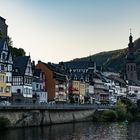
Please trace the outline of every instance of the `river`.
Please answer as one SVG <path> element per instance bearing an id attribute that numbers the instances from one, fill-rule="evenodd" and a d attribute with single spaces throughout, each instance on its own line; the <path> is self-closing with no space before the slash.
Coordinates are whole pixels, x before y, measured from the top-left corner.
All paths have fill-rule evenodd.
<path id="1" fill-rule="evenodd" d="M 127 124 L 123 123 L 100 123 L 86 122 L 86 123 L 66 124 L 56 125 L 44 127 L 37 127 L 25 128 L 11 129 L 3 131 L 0 132 L 0 140 L 140 140 L 140 123 L 131 123 Z"/>

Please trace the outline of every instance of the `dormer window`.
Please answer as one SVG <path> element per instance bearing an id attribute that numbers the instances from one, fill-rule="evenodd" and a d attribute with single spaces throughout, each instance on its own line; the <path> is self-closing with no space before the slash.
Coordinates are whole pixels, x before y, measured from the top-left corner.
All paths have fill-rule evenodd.
<path id="1" fill-rule="evenodd" d="M 2 55 L 2 59 L 5 60 L 6 58 L 6 54 L 4 52 Z"/>
<path id="2" fill-rule="evenodd" d="M 1 70 L 4 71 L 4 65 L 1 65 Z"/>
<path id="3" fill-rule="evenodd" d="M 18 69 L 16 67 L 15 72 L 18 73 Z"/>

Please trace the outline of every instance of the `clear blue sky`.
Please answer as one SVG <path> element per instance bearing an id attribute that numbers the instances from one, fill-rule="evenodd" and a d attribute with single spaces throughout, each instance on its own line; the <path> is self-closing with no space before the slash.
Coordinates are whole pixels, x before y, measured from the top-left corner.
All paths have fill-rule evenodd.
<path id="1" fill-rule="evenodd" d="M 140 10 L 140 0 L 0 0 L 0 16 L 5 17 L 9 26 L 9 36 L 12 37 L 14 47 L 20 47 L 24 48 L 28 55 L 30 52 L 32 59 L 36 60 L 41 60 L 47 62 L 55 62 L 71 60 L 72 59 L 87 56 L 90 54 L 94 54 L 103 51 L 113 50 L 126 47 L 128 43 L 129 29 L 132 28 L 132 33 L 135 40 L 140 36 L 140 20 L 139 16 Z"/>

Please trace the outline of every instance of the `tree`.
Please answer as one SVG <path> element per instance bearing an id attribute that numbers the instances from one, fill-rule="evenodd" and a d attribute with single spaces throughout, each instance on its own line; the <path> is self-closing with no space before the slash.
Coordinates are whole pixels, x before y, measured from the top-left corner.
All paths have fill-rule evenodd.
<path id="1" fill-rule="evenodd" d="M 8 38 L 7 40 L 8 44 L 9 48 L 10 47 L 12 55 L 13 55 L 13 57 L 21 56 L 25 56 L 26 53 L 23 48 L 19 48 L 13 47 L 13 42 L 11 38 L 9 37 Z"/>
<path id="2" fill-rule="evenodd" d="M 116 112 L 118 117 L 118 120 L 121 121 L 125 120 L 126 118 L 127 109 L 125 104 L 120 101 L 117 103 L 117 105 L 115 109 Z"/>

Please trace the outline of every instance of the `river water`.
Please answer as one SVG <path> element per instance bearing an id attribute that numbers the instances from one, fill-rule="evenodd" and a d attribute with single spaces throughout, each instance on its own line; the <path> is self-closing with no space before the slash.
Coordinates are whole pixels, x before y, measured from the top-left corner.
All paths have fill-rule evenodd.
<path id="1" fill-rule="evenodd" d="M 0 132 L 0 140 L 140 140 L 140 123 L 133 123 L 129 124 L 121 123 L 100 123 L 86 122 L 86 123 L 66 124 L 56 125 L 44 127 L 37 127 L 25 128 L 11 129 L 3 131 Z"/>

